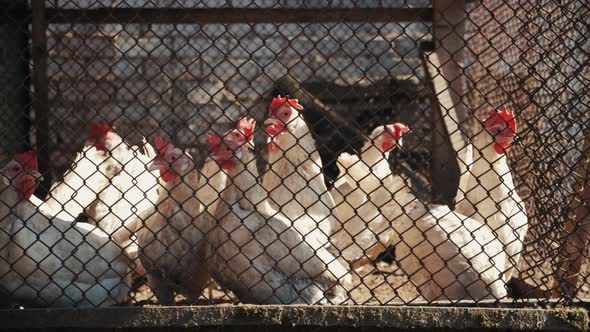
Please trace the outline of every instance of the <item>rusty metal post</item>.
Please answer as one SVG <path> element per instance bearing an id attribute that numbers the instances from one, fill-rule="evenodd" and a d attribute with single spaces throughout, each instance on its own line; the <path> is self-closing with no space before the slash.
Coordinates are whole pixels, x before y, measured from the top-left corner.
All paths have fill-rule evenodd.
<path id="1" fill-rule="evenodd" d="M 469 140 L 462 130 L 462 126 L 469 118 L 467 107 L 463 102 L 465 81 L 462 64 L 464 60 L 464 54 L 463 50 L 466 44 L 464 39 L 466 15 L 465 8 L 465 1 L 441 0 L 434 0 L 433 17 L 434 50 L 424 53 L 427 72 L 431 78 L 433 91 L 436 97 L 433 109 L 433 144 L 432 179 L 434 191 L 440 193 L 441 202 L 450 204 L 456 196 L 461 199 L 461 190 L 457 191 L 458 184 L 465 186 L 468 173 L 468 167 L 472 157 L 467 148 Z"/>
<path id="2" fill-rule="evenodd" d="M 35 142 L 39 160 L 39 170 L 44 176 L 44 182 L 38 187 L 36 195 L 43 199 L 48 191 L 51 181 L 51 177 L 49 165 L 50 155 L 49 128 L 48 82 L 47 63 L 48 59 L 47 44 L 47 21 L 45 4 L 45 0 L 33 0 L 31 4 L 32 6 L 32 54 L 33 66 L 32 79 L 34 90 L 33 98 L 34 122 L 36 137 Z"/>

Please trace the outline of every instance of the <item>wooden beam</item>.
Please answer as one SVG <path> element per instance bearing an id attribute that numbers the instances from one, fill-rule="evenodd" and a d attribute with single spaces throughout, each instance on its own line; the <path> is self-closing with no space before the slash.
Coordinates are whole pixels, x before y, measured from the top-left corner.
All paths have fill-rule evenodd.
<path id="1" fill-rule="evenodd" d="M 206 9 L 164 8 L 104 8 L 83 10 L 47 8 L 47 14 L 48 22 L 52 24 L 97 24 L 118 23 L 151 24 L 169 24 L 242 23 L 301 23 L 305 22 L 314 23 L 339 22 L 387 22 L 432 21 L 432 8 L 364 8 L 342 9 L 275 9 L 271 8 L 251 9 L 221 8 Z"/>
<path id="2" fill-rule="evenodd" d="M 433 126 L 442 132 L 441 122 L 449 138 L 442 137 L 440 131 L 433 136 L 434 143 L 432 176 L 435 192 L 441 192 L 443 202 L 449 203 L 463 198 L 462 191 L 466 188 L 472 156 L 468 137 L 463 128 L 470 116 L 467 108 L 463 101 L 465 81 L 463 70 L 465 41 L 464 39 L 466 18 L 465 5 L 465 0 L 434 0 L 433 17 L 434 51 L 425 53 L 428 72 L 432 78 L 432 84 L 435 96 L 438 104 L 434 110 Z M 459 185 L 462 190 L 456 190 Z M 451 156 L 448 151 L 453 151 Z"/>
<path id="3" fill-rule="evenodd" d="M 423 61 L 427 81 L 426 84 L 428 90 L 432 95 L 432 121 L 431 166 L 431 180 L 433 188 L 433 202 L 441 204 L 451 205 L 457 191 L 457 187 L 459 182 L 459 176 L 460 172 L 456 160 L 456 155 L 450 141 L 450 136 L 443 120 L 443 117 L 434 82 L 434 76 L 436 76 L 436 66 L 431 64 L 436 57 L 424 49 L 420 47 L 420 55 Z"/>
<path id="4" fill-rule="evenodd" d="M 47 28 L 45 0 L 32 0 L 32 58 L 33 62 L 32 77 L 32 81 L 34 89 L 33 99 L 34 119 L 34 124 L 36 131 L 36 147 L 38 155 L 39 170 L 44 176 L 44 180 L 37 190 L 36 195 L 40 198 L 44 198 L 48 191 L 51 183 L 50 162 L 49 123 L 48 83 L 47 68 L 48 57 L 47 46 L 47 38 L 46 34 Z"/>

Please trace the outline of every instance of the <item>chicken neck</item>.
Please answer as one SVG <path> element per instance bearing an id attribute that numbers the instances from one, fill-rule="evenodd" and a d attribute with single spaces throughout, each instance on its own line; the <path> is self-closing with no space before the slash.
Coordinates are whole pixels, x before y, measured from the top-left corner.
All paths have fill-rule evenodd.
<path id="1" fill-rule="evenodd" d="M 498 154 L 493 147 L 493 138 L 485 131 L 481 131 L 474 139 L 474 164 L 472 168 L 472 175 L 470 179 L 466 199 L 477 208 L 476 211 L 482 217 L 474 216 L 477 219 L 484 219 L 492 229 L 499 232 L 498 238 L 505 244 L 508 234 L 498 231 L 506 224 L 504 218 L 495 218 L 494 216 L 498 211 L 498 204 L 505 213 L 510 213 L 516 201 L 505 198 L 516 195 L 513 179 L 507 162 L 507 158 L 505 154 Z"/>
<path id="2" fill-rule="evenodd" d="M 198 172 L 193 169 L 190 172 L 183 176 L 178 176 L 176 180 L 169 182 L 162 182 L 162 188 L 159 194 L 157 206 L 176 206 L 181 209 L 190 216 L 194 218 L 200 215 L 199 202 L 195 196 L 195 192 L 193 188 L 198 182 Z M 176 209 L 172 209 L 169 211 L 174 211 L 175 214 Z"/>

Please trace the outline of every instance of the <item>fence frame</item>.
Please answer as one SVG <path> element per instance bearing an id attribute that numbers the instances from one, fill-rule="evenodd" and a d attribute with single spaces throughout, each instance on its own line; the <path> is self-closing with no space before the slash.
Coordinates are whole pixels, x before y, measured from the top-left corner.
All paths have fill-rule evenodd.
<path id="1" fill-rule="evenodd" d="M 467 329 L 554 330 L 566 331 L 587 330 L 589 320 L 587 311 L 581 308 L 551 309 L 468 307 L 421 306 L 315 306 L 281 305 L 257 306 L 253 305 L 241 306 L 205 306 L 142 308 L 125 307 L 113 308 L 0 310 L 0 319 L 5 329 L 41 328 L 45 330 L 67 330 L 84 328 L 129 330 L 155 328 L 199 328 L 199 330 L 216 330 L 220 327 L 237 331 L 261 331 L 283 329 L 294 331 L 308 330 L 314 328 L 321 330 L 371 328 L 378 330 L 438 329 L 463 330 Z"/>
<path id="2" fill-rule="evenodd" d="M 432 22 L 433 43 L 421 44 L 421 54 L 426 70 L 426 83 L 431 83 L 433 116 L 431 120 L 434 127 L 431 176 L 434 191 L 442 193 L 442 201 L 449 204 L 460 194 L 464 181 L 470 156 L 465 148 L 470 141 L 462 126 L 472 116 L 463 100 L 463 90 L 465 86 L 465 76 L 462 66 L 466 44 L 464 39 L 466 20 L 465 5 L 474 0 L 434 0 L 432 8 L 385 8 L 323 9 L 321 15 L 314 9 L 299 9 L 295 10 L 267 8 L 255 9 L 219 8 L 211 9 L 192 9 L 170 8 L 166 9 L 136 8 L 68 9 L 47 8 L 44 0 L 31 0 L 31 11 L 19 15 L 30 15 L 31 24 L 32 66 L 31 80 L 34 90 L 33 101 L 35 133 L 38 151 L 40 171 L 46 176 L 37 194 L 44 198 L 51 182 L 49 169 L 51 150 L 50 142 L 48 90 L 49 80 L 47 75 L 48 63 L 47 32 L 49 24 L 180 24 L 293 23 L 364 22 Z M 566 226 L 566 239 L 562 247 L 562 255 L 575 261 L 574 266 L 564 265 L 558 273 L 558 279 L 566 279 L 564 293 L 572 297 L 578 281 L 577 273 L 581 265 L 579 251 L 571 250 L 579 245 L 586 245 L 589 239 L 575 234 L 580 225 L 586 229 L 590 223 L 586 221 L 589 187 L 579 184 L 577 189 L 584 192 L 580 195 L 583 205 L 571 207 L 577 218 Z M 587 181 L 587 160 L 576 173 L 583 184 Z M 588 151 L 589 139 L 587 134 L 583 151 Z"/>
<path id="3" fill-rule="evenodd" d="M 203 9 L 165 8 L 120 8 L 72 9 L 46 8 L 45 0 L 32 0 L 31 14 L 33 58 L 32 81 L 35 91 L 33 106 L 35 113 L 35 129 L 38 145 L 39 167 L 42 174 L 48 174 L 36 193 L 40 198 L 44 198 L 52 181 L 47 171 L 50 163 L 49 128 L 49 117 L 47 64 L 48 56 L 46 32 L 49 24 L 191 24 L 214 23 L 221 24 L 244 23 L 312 23 L 345 22 L 432 22 L 435 41 L 432 55 L 424 59 L 430 66 L 429 72 L 433 70 L 439 74 L 426 75 L 433 85 L 433 128 L 442 131 L 433 134 L 432 166 L 431 173 L 434 187 L 443 194 L 443 200 L 451 203 L 457 191 L 459 174 L 465 174 L 466 166 L 465 145 L 468 139 L 463 135 L 453 135 L 450 139 L 443 135 L 445 127 L 447 133 L 454 133 L 458 123 L 462 123 L 467 116 L 467 111 L 459 95 L 452 90 L 461 86 L 462 72 L 459 65 L 462 61 L 463 52 L 456 52 L 466 45 L 461 43 L 465 31 L 464 12 L 465 1 L 435 0 L 433 7 L 413 8 L 363 8 L 341 9 L 333 8 L 323 9 L 321 15 L 314 9 L 277 9 L 271 8 L 249 9 L 225 8 Z M 440 176 L 444 166 L 451 169 L 451 175 Z M 433 60 L 434 55 L 438 57 L 439 61 Z M 441 109 L 446 111 L 443 117 Z"/>

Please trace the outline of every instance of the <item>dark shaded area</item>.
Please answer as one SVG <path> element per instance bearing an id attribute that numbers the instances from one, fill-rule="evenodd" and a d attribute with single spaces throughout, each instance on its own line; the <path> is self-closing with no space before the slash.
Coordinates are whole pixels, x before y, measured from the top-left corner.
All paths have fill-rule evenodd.
<path id="1" fill-rule="evenodd" d="M 359 154 L 369 135 L 377 126 L 399 121 L 403 121 L 400 117 L 400 113 L 394 110 L 394 104 L 409 103 L 415 98 L 417 86 L 412 83 L 404 80 L 399 81 L 394 79 L 378 82 L 370 86 L 345 86 L 328 82 L 308 82 L 300 83 L 287 76 L 278 82 L 268 99 L 278 95 L 288 95 L 299 100 L 304 107 L 303 116 L 309 127 L 315 140 L 323 165 L 323 173 L 329 190 L 339 173 L 336 163 L 338 156 L 344 152 L 355 154 Z M 421 170 L 431 156 L 427 153 L 404 151 L 396 151 L 396 155 L 413 170 Z"/>
<path id="2" fill-rule="evenodd" d="M 523 299 L 546 298 L 551 298 L 551 291 L 543 290 L 538 287 L 533 286 L 527 283 L 523 280 L 519 278 L 512 278 L 507 284 L 508 296 L 512 297 L 516 299 Z"/>
<path id="3" fill-rule="evenodd" d="M 292 78 L 287 77 L 278 82 L 275 88 L 271 94 L 271 99 L 278 95 L 288 95 L 293 98 L 297 98 L 305 108 L 302 114 L 311 131 L 316 143 L 322 161 L 326 184 L 329 190 L 339 173 L 336 163 L 337 158 L 342 152 L 357 153 L 362 147 L 366 138 L 358 127 L 351 125 L 350 120 L 355 119 L 354 114 L 349 113 L 337 112 L 332 108 L 323 103 L 315 94 L 311 92 Z"/>
<path id="4" fill-rule="evenodd" d="M 389 246 L 385 251 L 378 255 L 378 256 L 375 262 L 372 263 L 375 263 L 381 261 L 382 261 L 389 264 L 393 264 L 396 260 L 395 247 L 391 246 Z"/>
<path id="5" fill-rule="evenodd" d="M 16 15 L 25 13 L 28 9 L 26 1 L 10 0 L 0 0 L 0 134 L 0 150 L 10 154 L 21 152 L 30 148 L 28 134 L 31 124 L 29 113 L 31 100 L 29 88 L 29 61 L 30 57 L 29 46 L 29 34 L 28 25 L 31 18 L 25 15 Z"/>

